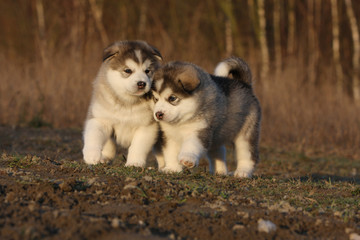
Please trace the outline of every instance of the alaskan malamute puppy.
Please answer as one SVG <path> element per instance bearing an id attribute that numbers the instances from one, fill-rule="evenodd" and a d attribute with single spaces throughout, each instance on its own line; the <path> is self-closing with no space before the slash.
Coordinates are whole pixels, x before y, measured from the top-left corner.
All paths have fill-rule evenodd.
<path id="1" fill-rule="evenodd" d="M 237 163 L 237 167 L 234 173 L 235 177 L 250 177 L 259 158 L 258 147 L 261 116 L 261 111 L 259 102 L 255 96 L 251 85 L 252 77 L 248 65 L 241 59 L 233 57 L 219 63 L 215 70 L 215 76 L 209 74 L 200 68 L 192 64 L 183 62 L 170 62 L 156 71 L 153 82 L 154 112 L 154 119 L 160 123 L 160 128 L 163 133 L 162 142 L 162 150 L 156 154 L 160 169 L 167 172 L 179 172 L 185 166 L 190 168 L 196 166 L 203 155 L 208 157 L 210 172 L 220 174 L 227 174 L 225 150 L 225 144 L 233 142 Z"/>
<path id="2" fill-rule="evenodd" d="M 104 50 L 103 57 L 103 62 L 93 85 L 93 93 L 85 124 L 84 135 L 84 144 L 83 153 L 84 159 L 87 164 L 95 164 L 104 162 L 110 159 L 114 158 L 116 151 L 115 142 L 123 148 L 128 150 L 126 166 L 133 166 L 144 167 L 149 153 L 150 153 L 158 135 L 158 125 L 152 117 L 152 112 L 149 101 L 152 101 L 149 95 L 152 83 L 153 72 L 159 67 L 162 57 L 158 50 L 142 41 L 123 41 L 116 42 Z"/>

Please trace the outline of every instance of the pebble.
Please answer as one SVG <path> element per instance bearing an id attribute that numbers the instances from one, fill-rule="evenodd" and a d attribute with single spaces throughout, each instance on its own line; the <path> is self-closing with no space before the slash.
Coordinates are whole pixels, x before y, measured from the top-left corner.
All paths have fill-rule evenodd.
<path id="1" fill-rule="evenodd" d="M 349 236 L 349 240 L 360 240 L 360 235 L 356 233 L 351 233 Z"/>
<path id="2" fill-rule="evenodd" d="M 244 225 L 240 224 L 235 224 L 232 229 L 233 231 L 240 230 L 244 229 L 245 228 Z"/>
<path id="3" fill-rule="evenodd" d="M 149 182 L 153 180 L 154 179 L 150 176 L 144 176 L 143 178 L 144 180 Z"/>
<path id="4" fill-rule="evenodd" d="M 93 178 L 88 179 L 86 183 L 88 183 L 86 184 L 90 186 L 93 185 L 97 180 L 97 178 L 95 177 Z"/>
<path id="5" fill-rule="evenodd" d="M 68 183 L 64 181 L 65 182 L 60 183 L 59 186 L 60 189 L 65 192 L 70 192 L 72 189 L 71 185 Z"/>
<path id="6" fill-rule="evenodd" d="M 137 184 L 137 182 L 135 181 L 131 182 L 129 184 L 125 185 L 123 189 L 125 190 L 128 189 L 132 189 L 136 188 Z"/>
<path id="7" fill-rule="evenodd" d="M 260 232 L 264 232 L 269 233 L 275 231 L 276 231 L 276 225 L 272 222 L 268 220 L 259 219 L 258 222 L 258 231 Z"/>
<path id="8" fill-rule="evenodd" d="M 15 200 L 16 196 L 14 192 L 10 192 L 6 195 L 5 200 L 5 202 L 10 202 L 14 200 Z"/>
<path id="9" fill-rule="evenodd" d="M 116 217 L 117 218 L 113 218 L 111 222 L 111 226 L 114 228 L 118 228 L 120 225 L 120 220 Z"/>
<path id="10" fill-rule="evenodd" d="M 29 211 L 32 212 L 35 210 L 36 206 L 35 202 L 30 202 L 28 206 Z"/>
<path id="11" fill-rule="evenodd" d="M 248 212 L 238 211 L 237 214 L 238 215 L 245 219 L 248 219 L 249 217 L 249 213 Z"/>

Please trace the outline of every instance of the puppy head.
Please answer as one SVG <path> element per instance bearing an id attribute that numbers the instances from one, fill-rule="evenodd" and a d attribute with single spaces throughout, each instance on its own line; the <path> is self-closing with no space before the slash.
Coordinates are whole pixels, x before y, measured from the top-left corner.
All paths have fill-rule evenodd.
<path id="1" fill-rule="evenodd" d="M 198 97 L 196 92 L 201 84 L 201 79 L 197 68 L 192 64 L 181 62 L 172 62 L 155 71 L 153 86 L 152 86 L 155 105 L 154 106 L 154 117 L 156 121 L 164 121 L 172 124 L 185 122 L 195 116 L 199 105 Z"/>
<path id="2" fill-rule="evenodd" d="M 152 83 L 152 78 L 155 70 L 159 67 L 162 60 L 162 57 L 159 51 L 145 42 L 141 41 L 122 41 L 120 42 L 116 42 L 105 49 L 103 55 L 103 63 L 106 67 L 106 78 L 111 87 L 119 96 L 122 95 L 141 96 L 150 91 Z"/>

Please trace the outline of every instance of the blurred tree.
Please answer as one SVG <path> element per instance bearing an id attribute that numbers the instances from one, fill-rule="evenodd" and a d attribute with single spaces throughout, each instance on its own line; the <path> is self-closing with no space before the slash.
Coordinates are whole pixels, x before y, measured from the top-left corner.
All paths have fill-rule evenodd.
<path id="1" fill-rule="evenodd" d="M 360 104 L 360 78 L 359 80 L 360 68 L 359 62 L 360 60 L 360 47 L 359 30 L 352 4 L 352 0 L 345 0 L 347 16 L 348 16 L 350 23 L 352 40 L 353 44 L 352 67 L 353 67 L 352 74 L 352 85 L 353 95 L 354 99 L 357 104 Z"/>
<path id="2" fill-rule="evenodd" d="M 282 58 L 281 31 L 281 5 L 280 0 L 274 0 L 274 12 L 273 17 L 274 33 L 274 37 L 275 67 L 275 78 L 276 80 L 279 76 L 282 70 Z"/>
<path id="3" fill-rule="evenodd" d="M 259 33 L 257 34 L 259 38 L 260 47 L 262 63 L 261 65 L 260 74 L 261 81 L 263 82 L 265 89 L 268 87 L 268 81 L 266 80 L 269 76 L 269 63 L 270 63 L 268 46 L 267 42 L 266 33 L 266 24 L 265 9 L 264 0 L 258 0 L 257 12 L 259 20 Z"/>
<path id="4" fill-rule="evenodd" d="M 333 58 L 335 66 L 336 78 L 336 82 L 337 90 L 339 94 L 342 94 L 343 88 L 343 78 L 344 78 L 341 64 L 340 59 L 340 50 L 339 29 L 339 22 L 338 9 L 337 0 L 331 0 L 331 5 L 332 25 L 332 46 Z"/>
<path id="5" fill-rule="evenodd" d="M 96 27 L 99 32 L 103 45 L 106 46 L 110 44 L 108 36 L 103 23 L 102 20 L 102 13 L 103 15 L 102 6 L 103 2 L 101 2 L 101 6 L 98 6 L 98 5 L 95 0 L 89 0 L 90 5 L 92 13 L 96 26 Z"/>

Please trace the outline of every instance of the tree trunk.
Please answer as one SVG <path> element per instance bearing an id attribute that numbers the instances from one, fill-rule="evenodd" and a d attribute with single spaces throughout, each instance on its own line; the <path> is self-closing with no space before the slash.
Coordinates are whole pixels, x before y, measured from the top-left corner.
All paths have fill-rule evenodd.
<path id="1" fill-rule="evenodd" d="M 276 79 L 280 76 L 282 68 L 282 57 L 281 38 L 281 9 L 280 0 L 274 0 L 274 37 L 275 57 L 275 79 Z"/>
<path id="2" fill-rule="evenodd" d="M 223 11 L 225 14 L 225 41 L 226 55 L 227 57 L 233 54 L 233 33 L 232 29 L 233 15 L 232 2 L 233 1 L 229 0 L 224 1 L 226 2 L 220 1 L 220 5 L 223 9 Z"/>
<path id="3" fill-rule="evenodd" d="M 294 4 L 295 6 L 294 0 L 288 0 L 288 28 L 287 47 L 287 55 L 291 55 L 294 53 L 295 47 L 295 13 Z"/>
<path id="4" fill-rule="evenodd" d="M 332 25 L 332 44 L 333 58 L 335 66 L 336 78 L 336 82 L 337 90 L 339 94 L 342 94 L 343 88 L 343 75 L 342 68 L 340 60 L 340 50 L 339 29 L 339 22 L 338 11 L 337 0 L 331 0 L 331 5 Z"/>
<path id="5" fill-rule="evenodd" d="M 103 24 L 102 19 L 102 8 L 99 8 L 97 5 L 95 0 L 89 0 L 89 2 L 91 10 L 95 23 L 97 30 L 99 31 L 103 46 L 107 46 L 109 43 L 109 39 Z"/>
<path id="6" fill-rule="evenodd" d="M 352 4 L 351 0 L 345 0 L 347 16 L 348 16 L 350 23 L 352 37 L 353 45 L 353 54 L 352 63 L 353 67 L 352 78 L 352 83 L 353 95 L 354 99 L 357 104 L 360 104 L 360 82 L 359 75 L 360 71 L 359 67 L 360 48 L 359 31 L 357 23 Z"/>
<path id="7" fill-rule="evenodd" d="M 48 64 L 47 51 L 46 35 L 44 11 L 43 2 L 42 0 L 36 0 L 35 3 L 37 17 L 38 27 L 39 45 L 39 49 L 42 63 L 42 65 L 43 63 L 45 70 Z"/>
<path id="8" fill-rule="evenodd" d="M 307 65 L 308 79 L 307 79 L 309 83 L 314 84 L 315 84 L 316 78 L 316 64 L 317 66 L 319 56 L 317 44 L 317 40 L 315 28 L 314 23 L 314 1 L 318 1 L 316 0 L 308 0 L 307 22 L 308 28 L 308 60 L 306 64 Z"/>
<path id="9" fill-rule="evenodd" d="M 145 34 L 146 25 L 147 15 L 148 6 L 148 2 L 147 0 L 143 0 L 141 5 L 140 8 L 139 26 L 138 30 L 139 32 L 139 36 L 140 38 L 144 38 Z"/>
<path id="10" fill-rule="evenodd" d="M 263 82 L 265 90 L 268 86 L 268 80 L 265 79 L 269 77 L 268 75 L 269 73 L 269 54 L 266 35 L 266 22 L 265 11 L 264 0 L 259 0 L 258 3 L 258 7 L 259 27 L 259 38 L 261 54 L 262 62 L 260 76 L 262 82 Z"/>

